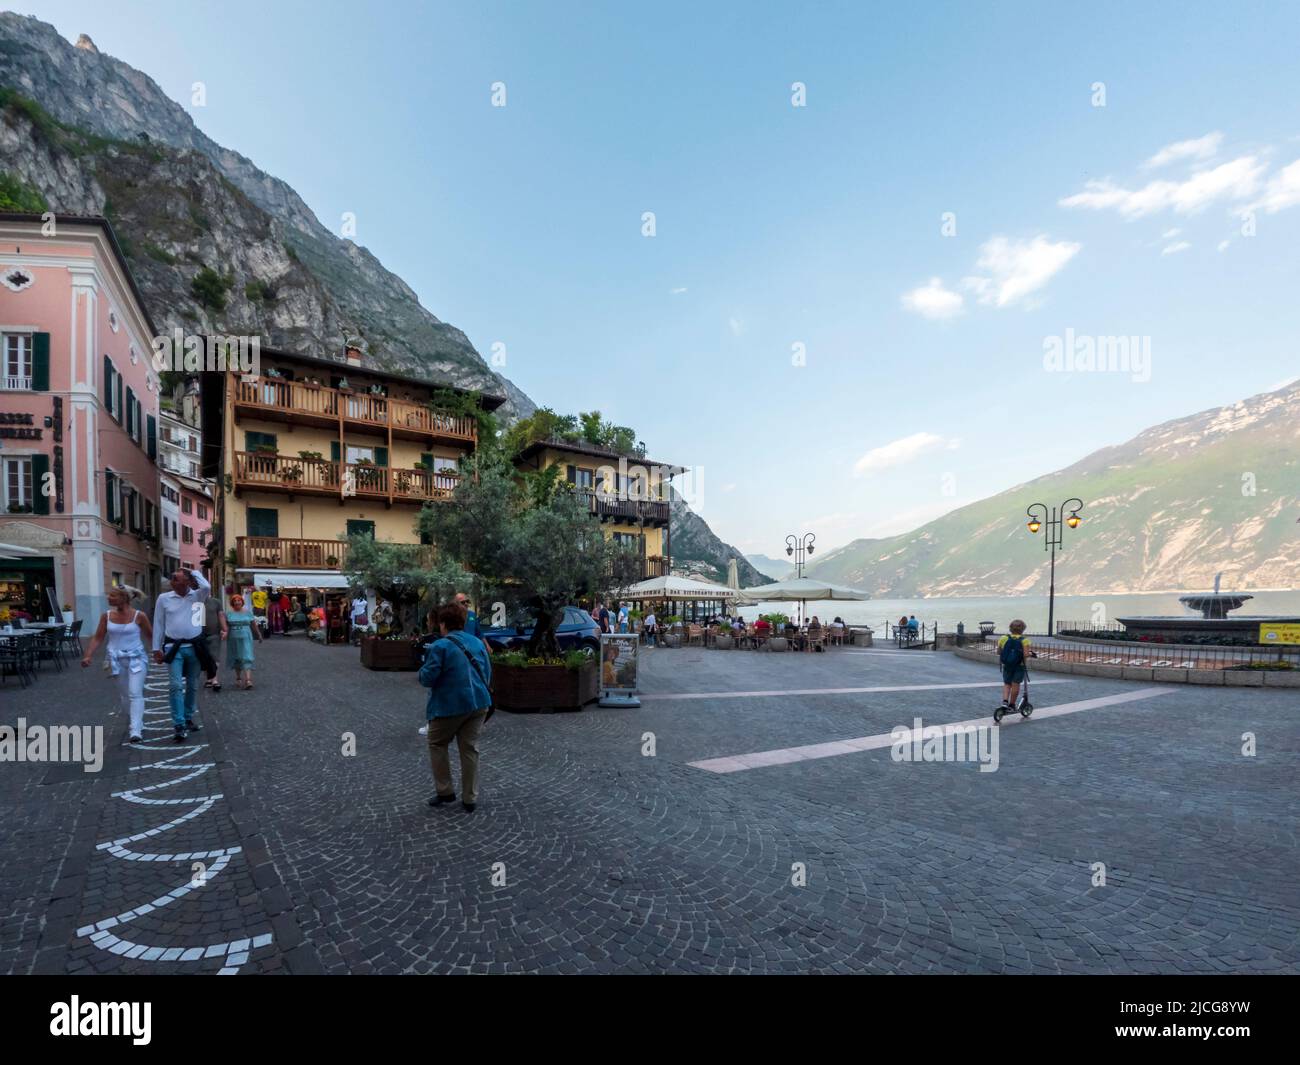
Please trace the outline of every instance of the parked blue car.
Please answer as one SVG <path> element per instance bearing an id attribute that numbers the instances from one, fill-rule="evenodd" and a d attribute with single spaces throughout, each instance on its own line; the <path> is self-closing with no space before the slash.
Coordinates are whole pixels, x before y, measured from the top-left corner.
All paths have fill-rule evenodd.
<path id="1" fill-rule="evenodd" d="M 599 652 L 600 627 L 586 610 L 571 606 L 565 608 L 563 620 L 556 629 L 557 644 L 562 651 L 587 650 L 594 654 Z M 522 649 L 527 643 L 533 632 L 532 620 L 527 624 L 481 628 L 483 637 L 493 651 Z"/>

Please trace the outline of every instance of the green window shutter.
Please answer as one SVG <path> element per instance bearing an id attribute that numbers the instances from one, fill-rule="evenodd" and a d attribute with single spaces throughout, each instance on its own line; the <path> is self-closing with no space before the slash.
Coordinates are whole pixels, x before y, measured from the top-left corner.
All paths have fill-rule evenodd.
<path id="1" fill-rule="evenodd" d="M 157 423 L 154 415 L 147 415 L 147 451 L 148 455 L 151 460 L 156 460 L 157 456 Z"/>
<path id="2" fill-rule="evenodd" d="M 576 471 L 576 467 L 573 465 L 567 465 L 567 473 L 566 480 L 571 483 L 576 484 L 577 480 Z"/>
<path id="3" fill-rule="evenodd" d="M 389 453 L 387 448 L 379 447 L 375 447 L 375 465 L 382 468 L 387 467 L 389 463 Z"/>
<path id="4" fill-rule="evenodd" d="M 45 476 L 49 471 L 49 456 L 44 454 L 34 454 L 32 458 L 33 488 L 33 512 L 38 515 L 48 515 L 50 511 L 50 498 L 44 491 Z"/>
<path id="5" fill-rule="evenodd" d="M 50 333 L 35 333 L 32 337 L 32 389 L 36 391 L 49 391 Z"/>
<path id="6" fill-rule="evenodd" d="M 124 424 L 128 435 L 134 438 L 135 396 L 133 389 L 126 385 L 125 392 L 124 415 L 125 419 Z"/>
<path id="7" fill-rule="evenodd" d="M 103 402 L 106 409 L 111 415 L 113 404 L 114 389 L 113 382 L 114 367 L 111 360 L 106 354 L 103 358 Z"/>
<path id="8" fill-rule="evenodd" d="M 278 510 L 274 508 L 254 508 L 250 507 L 247 511 L 247 521 L 248 537 L 265 537 L 278 538 Z"/>
<path id="9" fill-rule="evenodd" d="M 430 470 L 434 469 L 434 457 L 432 453 L 421 453 L 420 457 L 426 468 Z"/>
<path id="10" fill-rule="evenodd" d="M 139 531 L 137 515 L 137 494 L 133 489 L 127 492 L 126 500 L 125 513 L 127 527 L 130 532 L 135 533 Z"/>
<path id="11" fill-rule="evenodd" d="M 106 505 L 105 509 L 106 519 L 110 524 L 116 524 L 118 520 L 117 512 L 118 502 L 117 477 L 111 470 L 106 470 Z"/>
<path id="12" fill-rule="evenodd" d="M 115 408 L 114 413 L 119 424 L 123 423 L 124 413 L 124 380 L 120 374 L 115 371 L 114 376 L 116 389 L 115 398 Z"/>
<path id="13" fill-rule="evenodd" d="M 332 462 L 339 462 L 341 457 L 341 451 L 339 442 L 336 440 L 331 440 L 330 445 L 330 458 Z"/>

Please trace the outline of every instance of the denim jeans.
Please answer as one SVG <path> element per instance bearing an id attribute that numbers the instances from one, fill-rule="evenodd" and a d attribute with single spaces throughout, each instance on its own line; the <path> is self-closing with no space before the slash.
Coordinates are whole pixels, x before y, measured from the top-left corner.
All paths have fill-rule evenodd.
<path id="1" fill-rule="evenodd" d="M 169 664 L 169 694 L 171 714 L 174 726 L 183 727 L 188 719 L 192 719 L 196 707 L 198 692 L 201 685 L 201 666 L 192 645 L 184 644 Z"/>

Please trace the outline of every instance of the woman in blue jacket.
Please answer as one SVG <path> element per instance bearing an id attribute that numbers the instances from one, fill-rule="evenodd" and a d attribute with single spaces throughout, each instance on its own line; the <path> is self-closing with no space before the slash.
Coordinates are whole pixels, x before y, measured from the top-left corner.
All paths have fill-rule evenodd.
<path id="1" fill-rule="evenodd" d="M 435 616 L 441 636 L 428 646 L 419 675 L 420 684 L 430 689 L 426 708 L 428 745 L 436 792 L 427 802 L 431 807 L 456 800 L 448 749 L 452 738 L 456 740 L 460 757 L 463 809 L 472 812 L 477 804 L 478 737 L 491 705 L 491 663 L 485 644 L 477 637 L 464 631 L 467 613 L 464 607 L 454 602 L 439 607 Z"/>

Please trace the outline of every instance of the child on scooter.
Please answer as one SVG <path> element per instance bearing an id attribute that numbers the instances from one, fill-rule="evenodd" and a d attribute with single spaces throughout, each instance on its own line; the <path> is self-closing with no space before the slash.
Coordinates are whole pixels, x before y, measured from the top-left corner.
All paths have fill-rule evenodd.
<path id="1" fill-rule="evenodd" d="M 998 642 L 998 654 L 1002 672 L 1003 686 L 1003 695 L 1000 710 L 1010 710 L 1015 708 L 1021 683 L 1026 679 L 1026 657 L 1036 657 L 1036 653 L 1030 650 L 1030 639 L 1025 636 L 1026 624 L 1023 620 L 1017 619 L 1010 623 L 1008 634 L 1002 636 Z"/>

